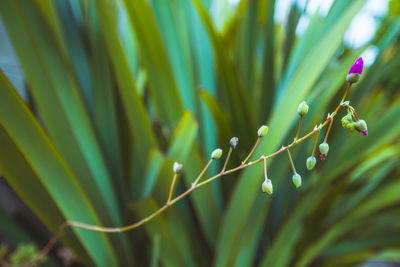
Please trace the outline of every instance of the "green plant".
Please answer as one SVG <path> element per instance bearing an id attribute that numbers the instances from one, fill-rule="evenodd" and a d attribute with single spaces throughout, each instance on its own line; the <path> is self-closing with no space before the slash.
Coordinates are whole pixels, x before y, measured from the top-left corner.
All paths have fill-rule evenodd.
<path id="1" fill-rule="evenodd" d="M 305 99 L 311 108 L 302 121 L 302 128 L 312 128 L 341 96 L 336 94 L 344 84 L 343 73 L 362 49 L 354 51 L 342 45 L 342 37 L 350 22 L 366 1 L 336 0 L 326 18 L 313 16 L 305 33 L 296 37 L 295 30 L 302 12 L 293 4 L 286 27 L 273 23 L 275 1 L 241 1 L 219 32 L 215 27 L 209 13 L 210 1 L 127 1 L 27 1 L 0 1 L 1 17 L 23 70 L 31 100 L 23 101 L 2 74 L 0 81 L 0 169 L 10 186 L 45 225 L 55 234 L 62 223 L 71 220 L 99 226 L 120 226 L 145 217 L 162 207 L 169 196 L 171 167 L 176 160 L 184 165 L 180 180 L 176 179 L 176 193 L 180 194 L 190 187 L 218 143 L 227 147 L 226 140 L 237 135 L 241 143 L 230 157 L 230 164 L 238 166 L 252 144 L 256 125 L 265 123 L 271 128 L 266 138 L 261 138 L 249 161 L 261 161 L 260 156 L 272 153 L 296 134 L 294 115 L 299 102 Z M 372 43 L 378 50 L 377 58 L 351 94 L 352 104 L 362 107 L 361 114 L 370 125 L 367 140 L 332 128 L 329 137 L 331 150 L 325 163 L 316 165 L 311 175 L 302 175 L 302 188 L 293 190 L 287 157 L 274 157 L 268 172 L 274 183 L 274 192 L 269 198 L 259 192 L 265 169 L 258 165 L 204 187 L 136 231 L 115 235 L 68 227 L 61 240 L 84 264 L 104 266 L 129 266 L 160 262 L 164 265 L 198 265 L 237 266 L 256 265 L 269 266 L 306 265 L 312 262 L 335 266 L 356 263 L 379 256 L 396 255 L 399 238 L 393 221 L 397 218 L 399 145 L 394 141 L 399 137 L 400 125 L 395 122 L 400 111 L 399 99 L 392 78 L 398 65 L 400 20 L 389 17 L 390 22 Z M 312 150 L 314 143 L 290 150 L 298 173 L 305 173 L 305 155 Z M 204 176 L 217 175 L 224 161 L 210 166 Z M 10 240 L 16 240 L 18 229 L 11 232 L 1 228 Z M 14 218 L 4 212 L 4 221 L 13 222 Z"/>

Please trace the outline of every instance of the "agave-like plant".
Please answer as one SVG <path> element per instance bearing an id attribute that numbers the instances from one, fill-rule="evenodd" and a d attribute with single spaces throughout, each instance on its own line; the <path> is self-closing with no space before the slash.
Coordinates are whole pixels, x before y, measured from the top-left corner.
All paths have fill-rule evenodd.
<path id="1" fill-rule="evenodd" d="M 11 189 L 54 235 L 68 222 L 96 227 L 120 227 L 148 217 L 176 195 L 187 191 L 204 168 L 204 180 L 217 174 L 223 169 L 242 165 L 256 140 L 258 125 L 269 125 L 268 135 L 260 131 L 256 149 L 250 153 L 249 161 L 260 163 L 203 186 L 141 226 L 123 233 L 109 233 L 76 227 L 66 227 L 60 243 L 73 252 L 78 262 L 87 265 L 110 266 L 162 265 L 167 266 L 252 266 L 303 266 L 312 265 L 337 266 L 352 265 L 371 259 L 399 259 L 400 234 L 396 222 L 399 214 L 400 190 L 399 174 L 400 148 L 397 140 L 400 135 L 398 81 L 400 20 L 390 12 L 372 43 L 377 53 L 375 62 L 364 71 L 360 81 L 348 92 L 349 103 L 340 102 L 345 89 L 348 68 L 367 46 L 353 51 L 343 43 L 343 36 L 351 21 L 367 0 L 336 0 L 326 17 L 313 15 L 305 32 L 297 36 L 296 29 L 303 12 L 294 4 L 283 26 L 274 21 L 275 0 L 243 0 L 232 10 L 214 8 L 216 20 L 212 18 L 210 1 L 110 0 L 83 1 L 53 0 L 35 1 L 0 1 L 1 18 L 22 69 L 28 97 L 22 99 L 4 73 L 0 73 L 0 170 Z M 6 210 L 2 199 L 0 234 L 11 246 L 23 242 L 37 243 L 46 255 L 54 242 L 45 247 L 51 236 L 25 208 L 19 216 Z M 337 115 L 344 119 L 333 121 L 329 135 L 329 157 L 315 165 L 316 158 L 307 160 L 316 146 L 311 138 L 292 148 L 288 157 L 280 154 L 268 161 L 268 178 L 265 157 L 291 142 L 300 135 L 326 119 L 328 111 L 334 110 L 338 103 L 346 105 L 350 115 L 340 110 Z M 218 147 L 227 152 L 234 142 L 229 162 L 221 160 L 209 166 L 210 154 Z M 341 125 L 365 132 L 358 116 L 368 122 L 368 137 L 340 129 Z M 57 264 L 56 253 L 49 252 L 46 264 Z M 321 145 L 321 155 L 327 155 L 326 145 Z M 303 125 L 297 128 L 298 111 Z M 220 151 L 215 151 L 212 158 L 221 158 Z M 2 193 L 11 191 L 2 186 Z M 309 104 L 306 111 L 303 100 Z"/>

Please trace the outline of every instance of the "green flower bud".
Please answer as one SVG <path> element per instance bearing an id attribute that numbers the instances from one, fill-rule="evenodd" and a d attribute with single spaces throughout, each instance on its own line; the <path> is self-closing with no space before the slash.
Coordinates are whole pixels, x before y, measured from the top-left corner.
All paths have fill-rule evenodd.
<path id="1" fill-rule="evenodd" d="M 268 126 L 262 125 L 264 126 L 261 126 L 258 130 L 257 135 L 258 133 L 258 137 L 262 137 L 266 135 L 268 131 Z"/>
<path id="2" fill-rule="evenodd" d="M 352 122 L 353 122 L 351 113 L 349 113 L 346 115 L 341 119 L 342 125 L 345 128 L 347 128 L 347 125 Z"/>
<path id="3" fill-rule="evenodd" d="M 221 158 L 223 151 L 219 148 L 216 149 L 212 152 L 211 157 L 213 160 L 217 160 Z"/>
<path id="4" fill-rule="evenodd" d="M 303 116 L 307 114 L 309 109 L 309 107 L 305 101 L 302 101 L 299 105 L 297 111 L 300 116 Z"/>
<path id="5" fill-rule="evenodd" d="M 270 179 L 265 179 L 265 180 L 262 184 L 262 192 L 267 193 L 270 195 L 273 193 L 273 185 Z"/>
<path id="6" fill-rule="evenodd" d="M 294 175 L 293 173 L 292 180 L 292 181 L 296 188 L 299 188 L 302 184 L 302 180 L 301 176 L 297 173 L 295 173 Z"/>
<path id="7" fill-rule="evenodd" d="M 345 128 L 346 128 L 348 123 L 351 123 L 347 120 L 346 116 L 341 119 L 342 127 Z"/>
<path id="8" fill-rule="evenodd" d="M 329 151 L 329 147 L 328 143 L 324 142 L 319 145 L 319 150 L 321 154 L 326 155 L 327 155 L 328 151 Z"/>
<path id="9" fill-rule="evenodd" d="M 179 162 L 175 162 L 173 166 L 173 169 L 174 173 L 178 174 L 182 171 L 183 165 L 178 163 Z"/>
<path id="10" fill-rule="evenodd" d="M 355 124 L 357 123 L 352 122 L 350 124 L 349 122 L 346 126 L 346 128 L 352 132 L 356 131 L 355 130 Z"/>
<path id="11" fill-rule="evenodd" d="M 352 74 L 348 74 L 346 78 L 346 80 L 350 83 L 357 83 L 359 80 L 361 76 L 360 74 L 356 73 L 350 73 Z"/>
<path id="12" fill-rule="evenodd" d="M 239 140 L 237 137 L 232 137 L 229 143 L 231 148 L 234 149 L 235 149 L 238 144 Z"/>
<path id="13" fill-rule="evenodd" d="M 306 162 L 306 166 L 308 170 L 312 170 L 314 167 L 316 163 L 316 158 L 313 156 L 309 156 L 311 157 L 308 157 Z"/>

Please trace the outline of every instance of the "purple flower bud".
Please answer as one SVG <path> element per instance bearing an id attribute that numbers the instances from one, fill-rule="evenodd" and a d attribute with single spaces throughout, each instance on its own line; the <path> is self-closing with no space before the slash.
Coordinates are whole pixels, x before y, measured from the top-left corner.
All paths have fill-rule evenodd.
<path id="1" fill-rule="evenodd" d="M 364 63 L 361 56 L 360 58 L 359 58 L 354 62 L 349 71 L 348 74 L 351 74 L 356 73 L 361 75 L 363 70 L 363 65 Z"/>
<path id="2" fill-rule="evenodd" d="M 363 69 L 363 61 L 361 57 L 354 62 L 350 69 L 348 74 L 346 78 L 349 83 L 354 83 L 358 82 L 361 76 Z"/>
<path id="3" fill-rule="evenodd" d="M 355 129 L 360 132 L 364 134 L 366 137 L 368 134 L 368 130 L 366 122 L 363 120 L 358 120 L 355 124 Z"/>

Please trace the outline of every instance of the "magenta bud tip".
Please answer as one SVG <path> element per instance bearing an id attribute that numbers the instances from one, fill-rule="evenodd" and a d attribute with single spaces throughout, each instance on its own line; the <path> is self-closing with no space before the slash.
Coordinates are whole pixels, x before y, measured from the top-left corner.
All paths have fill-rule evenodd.
<path id="1" fill-rule="evenodd" d="M 364 63 L 361 57 L 359 58 L 354 62 L 349 71 L 348 74 L 351 74 L 356 73 L 361 75 L 363 70 L 363 67 Z"/>
<path id="2" fill-rule="evenodd" d="M 366 130 L 362 132 L 366 137 L 368 134 L 368 130 Z"/>
<path id="3" fill-rule="evenodd" d="M 320 158 L 323 162 L 325 159 L 325 155 L 324 154 L 320 154 Z"/>

